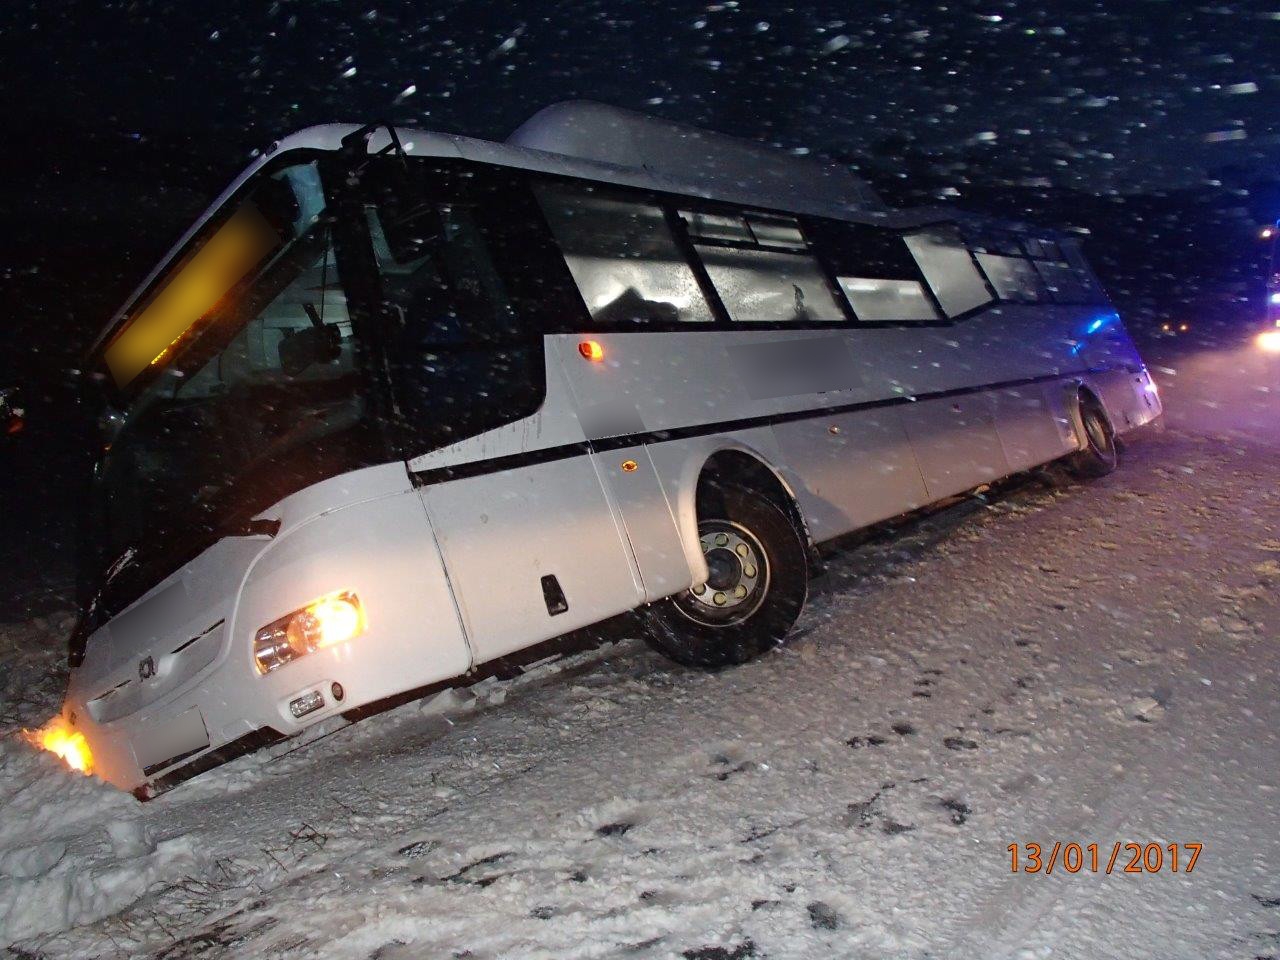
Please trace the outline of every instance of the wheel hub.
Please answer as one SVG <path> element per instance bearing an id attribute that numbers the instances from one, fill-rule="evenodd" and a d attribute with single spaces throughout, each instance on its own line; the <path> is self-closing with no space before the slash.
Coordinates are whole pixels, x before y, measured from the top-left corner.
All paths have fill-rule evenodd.
<path id="1" fill-rule="evenodd" d="M 742 566 L 736 554 L 727 549 L 718 547 L 705 553 L 705 558 L 708 565 L 709 573 L 707 584 L 712 590 L 725 590 L 730 589 L 738 583 L 742 573 Z"/>
<path id="2" fill-rule="evenodd" d="M 686 596 L 693 601 L 692 607 L 699 619 L 707 618 L 719 622 L 739 619 L 753 612 L 764 592 L 767 579 L 763 551 L 755 537 L 748 530 L 728 521 L 712 520 L 700 524 L 700 545 L 708 567 L 708 580 L 703 584 L 695 585 Z"/>

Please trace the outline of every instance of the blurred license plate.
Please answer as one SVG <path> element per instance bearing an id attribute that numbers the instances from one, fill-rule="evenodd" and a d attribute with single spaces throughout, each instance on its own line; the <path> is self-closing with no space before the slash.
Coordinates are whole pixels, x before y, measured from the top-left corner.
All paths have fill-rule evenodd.
<path id="1" fill-rule="evenodd" d="M 175 718 L 156 721 L 143 729 L 134 740 L 133 744 L 135 756 L 145 776 L 150 776 L 208 747 L 209 737 L 199 708 L 192 707 Z"/>

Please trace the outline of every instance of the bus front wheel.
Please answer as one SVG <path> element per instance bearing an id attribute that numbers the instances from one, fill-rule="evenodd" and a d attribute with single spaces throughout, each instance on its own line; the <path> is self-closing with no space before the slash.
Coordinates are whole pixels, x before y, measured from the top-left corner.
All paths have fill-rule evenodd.
<path id="1" fill-rule="evenodd" d="M 786 513 L 765 496 L 739 487 L 727 486 L 715 489 L 700 510 L 699 541 L 710 572 L 707 582 L 647 607 L 643 613 L 651 646 L 672 659 L 688 666 L 715 668 L 742 663 L 783 642 L 802 609 L 808 590 L 808 561 L 803 537 Z"/>

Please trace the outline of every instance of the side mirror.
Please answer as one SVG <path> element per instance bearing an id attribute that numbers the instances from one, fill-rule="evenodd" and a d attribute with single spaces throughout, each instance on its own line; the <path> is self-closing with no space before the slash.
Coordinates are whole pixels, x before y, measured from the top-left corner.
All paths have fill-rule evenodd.
<path id="1" fill-rule="evenodd" d="M 278 352 L 281 369 L 289 377 L 296 377 L 314 364 L 332 363 L 339 359 L 341 352 L 341 332 L 335 324 L 300 328 L 287 332 L 279 343 Z"/>

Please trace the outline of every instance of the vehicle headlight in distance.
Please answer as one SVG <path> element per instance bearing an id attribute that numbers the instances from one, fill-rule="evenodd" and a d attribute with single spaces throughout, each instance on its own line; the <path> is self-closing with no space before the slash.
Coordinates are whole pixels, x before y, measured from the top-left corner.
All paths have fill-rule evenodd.
<path id="1" fill-rule="evenodd" d="M 318 599 L 266 625 L 256 633 L 254 641 L 254 658 L 259 674 L 266 674 L 298 658 L 315 651 L 351 640 L 365 631 L 367 622 L 364 609 L 356 595 L 350 591 L 340 591 Z"/>

